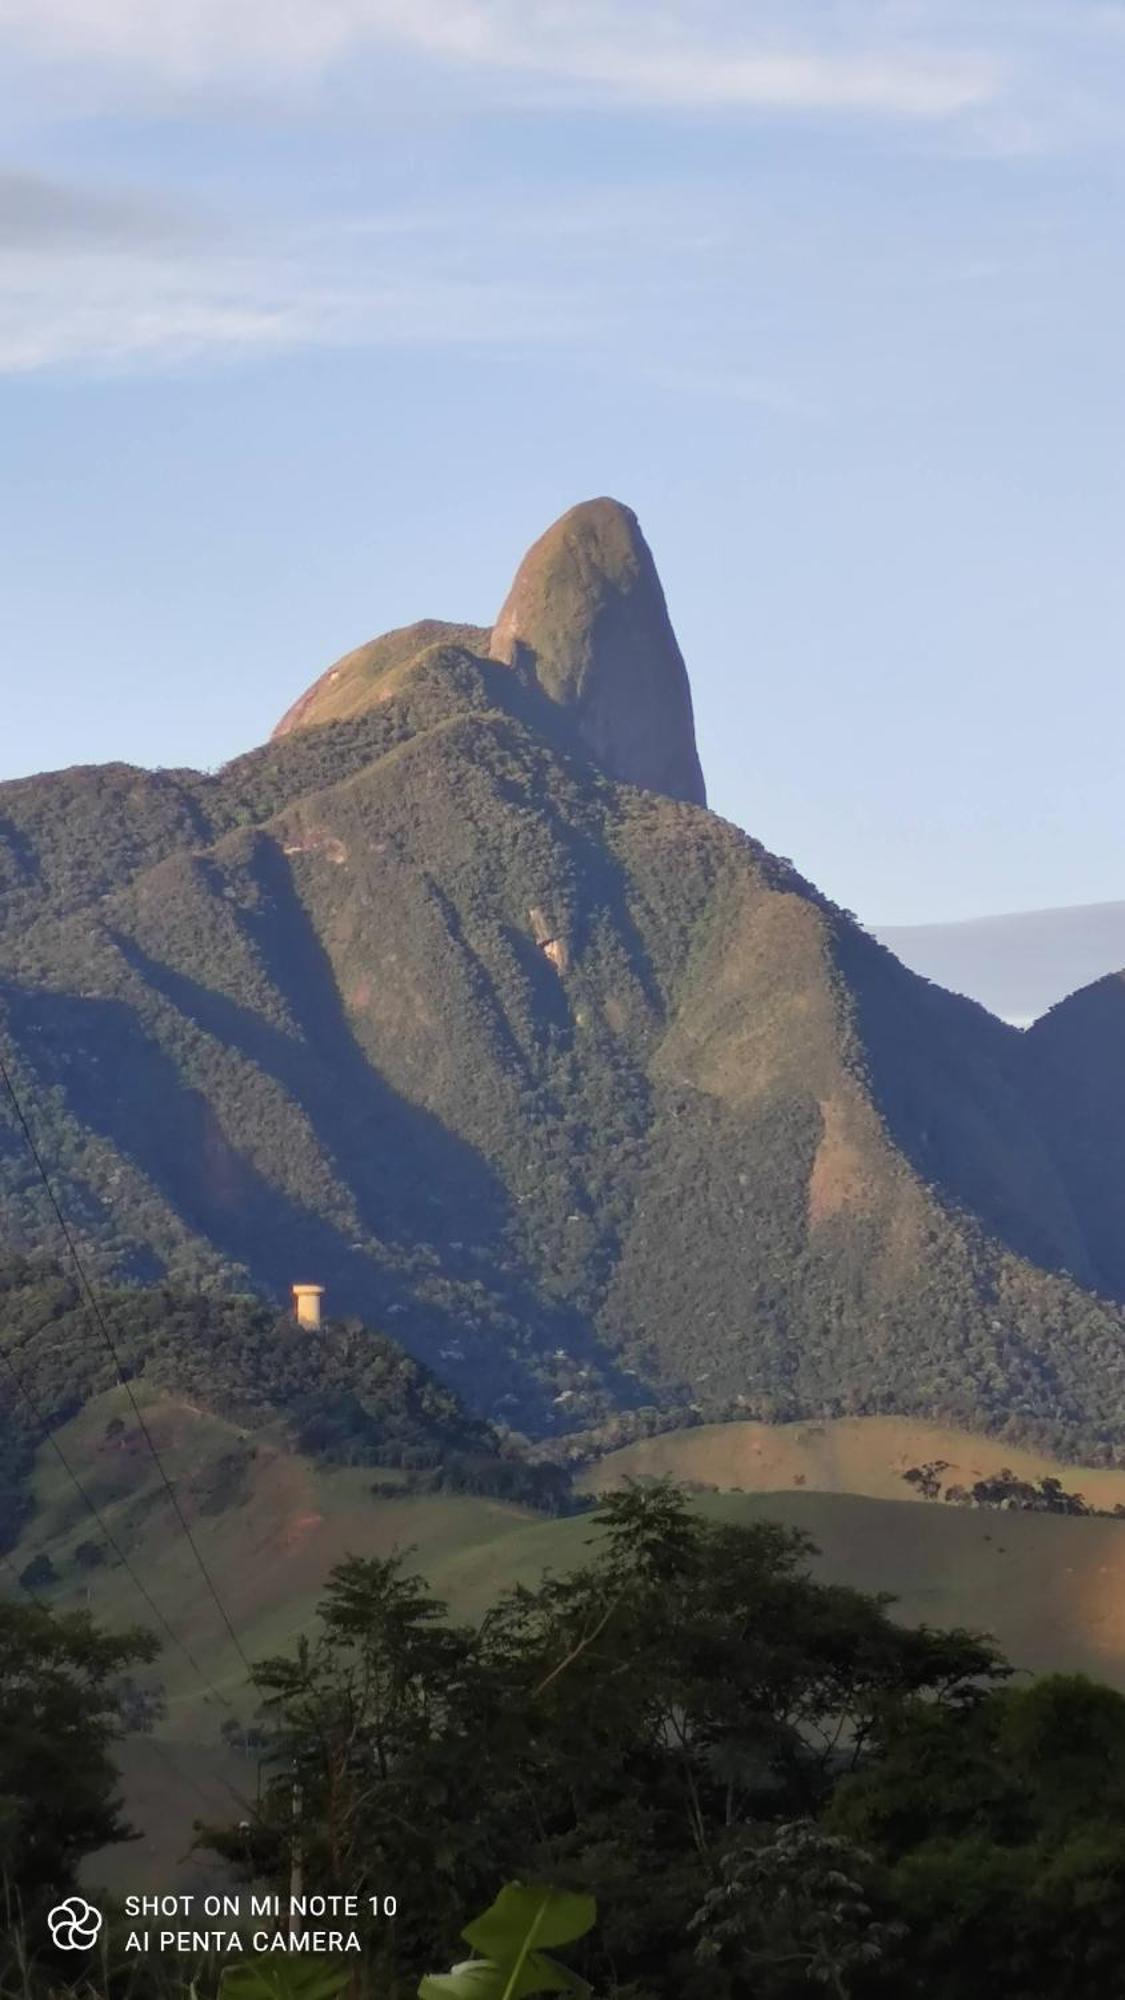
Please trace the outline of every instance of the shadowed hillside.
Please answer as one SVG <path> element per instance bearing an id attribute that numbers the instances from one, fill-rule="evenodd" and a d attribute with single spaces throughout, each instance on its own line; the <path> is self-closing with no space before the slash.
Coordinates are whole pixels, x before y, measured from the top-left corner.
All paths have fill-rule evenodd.
<path id="1" fill-rule="evenodd" d="M 1120 1296 L 1125 1294 L 1125 1106 L 1125 973 L 1119 972 L 1096 981 L 1054 1007 L 1026 1033 L 1026 1059 L 1041 1123 L 1050 1138 L 1073 1204 L 1081 1214 L 1094 1261 L 1105 1288 Z"/>

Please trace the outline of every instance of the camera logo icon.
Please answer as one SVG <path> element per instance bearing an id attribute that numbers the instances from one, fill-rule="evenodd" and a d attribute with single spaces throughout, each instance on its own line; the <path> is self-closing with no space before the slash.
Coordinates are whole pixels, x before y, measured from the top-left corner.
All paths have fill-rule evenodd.
<path id="1" fill-rule="evenodd" d="M 103 1923 L 102 1913 L 80 1896 L 74 1895 L 57 1905 L 48 1913 L 47 1921 L 55 1946 L 63 1950 L 92 1950 L 96 1943 Z"/>

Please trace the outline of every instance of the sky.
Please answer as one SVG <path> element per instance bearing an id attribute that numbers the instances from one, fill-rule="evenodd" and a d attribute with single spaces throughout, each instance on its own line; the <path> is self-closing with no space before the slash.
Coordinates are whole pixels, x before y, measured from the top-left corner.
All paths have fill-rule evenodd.
<path id="1" fill-rule="evenodd" d="M 652 545 L 690 672 L 711 802 L 870 923 L 910 924 L 1125 897 L 1121 764 L 1125 733 L 1122 377 L 1125 0 L 121 0 L 0 0 L 0 693 L 0 778 L 102 759 L 211 768 L 254 744 L 332 658 L 381 631 L 425 615 L 489 623 L 527 544 L 569 504 L 607 492 L 634 506 Z"/>

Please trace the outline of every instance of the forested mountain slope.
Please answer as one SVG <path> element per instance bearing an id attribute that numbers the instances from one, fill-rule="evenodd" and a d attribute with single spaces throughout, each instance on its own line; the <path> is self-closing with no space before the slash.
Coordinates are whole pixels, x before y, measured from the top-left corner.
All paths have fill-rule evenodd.
<path id="1" fill-rule="evenodd" d="M 648 551 L 629 511 L 599 501 L 564 518 L 532 552 L 497 634 L 430 625 L 357 649 L 291 710 L 277 739 L 217 774 L 69 771 L 0 788 L 0 1035 L 68 1211 L 103 1273 L 281 1293 L 295 1277 L 324 1282 L 336 1310 L 380 1323 L 482 1408 L 542 1434 L 637 1406 L 774 1415 L 893 1410 L 1037 1432 L 1061 1449 L 1112 1449 L 1125 1424 L 1125 1315 L 1089 1288 L 1111 1289 L 1111 1260 L 1030 1078 L 1020 1035 L 915 976 L 785 865 L 703 806 L 686 679 Z M 0 1121 L 0 1218 L 15 1247 L 51 1242 L 51 1217 L 15 1128 Z"/>

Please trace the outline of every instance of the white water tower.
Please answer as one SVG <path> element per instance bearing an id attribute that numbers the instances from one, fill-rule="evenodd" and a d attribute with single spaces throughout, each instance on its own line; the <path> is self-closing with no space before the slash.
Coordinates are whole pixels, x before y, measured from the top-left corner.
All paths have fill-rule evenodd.
<path id="1" fill-rule="evenodd" d="M 325 1288 L 317 1284 L 295 1283 L 292 1287 L 295 1319 L 301 1327 L 311 1330 L 318 1330 L 321 1325 L 321 1303 Z"/>

